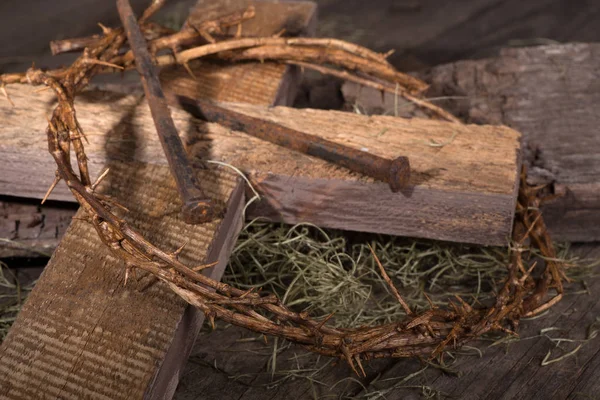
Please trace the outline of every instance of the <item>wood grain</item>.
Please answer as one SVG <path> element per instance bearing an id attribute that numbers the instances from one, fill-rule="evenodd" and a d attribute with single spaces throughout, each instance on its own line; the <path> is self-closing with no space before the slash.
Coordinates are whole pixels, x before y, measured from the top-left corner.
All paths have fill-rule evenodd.
<path id="1" fill-rule="evenodd" d="M 174 390 L 180 368 L 184 364 L 196 333 L 202 321 L 201 313 L 188 306 L 166 287 L 158 283 L 146 289 L 151 277 L 141 275 L 124 286 L 124 267 L 101 242 L 94 228 L 86 222 L 77 219 L 72 223 L 0 349 L 0 398 L 95 398 L 100 399 L 161 398 Z M 242 223 L 243 188 L 238 177 L 227 171 L 202 171 L 204 187 L 215 198 L 228 205 L 224 219 L 192 227 L 179 219 L 180 202 L 168 167 L 135 163 L 111 162 L 109 179 L 103 186 L 104 192 L 119 199 L 131 211 L 126 218 L 152 241 L 160 243 L 163 249 L 174 250 L 189 239 L 181 259 L 191 265 L 218 261 L 218 265 L 206 273 L 219 280 Z M 189 340 L 185 341 L 177 335 L 182 335 Z"/>
<path id="2" fill-rule="evenodd" d="M 233 65 L 222 65 L 206 62 L 191 65 L 197 79 L 192 78 L 183 67 L 172 67 L 162 73 L 164 89 L 168 96 L 178 93 L 186 93 L 222 101 L 234 101 L 268 105 L 279 104 L 289 105 L 293 102 L 296 89 L 299 84 L 300 74 L 297 69 L 273 63 L 252 62 Z M 66 227 L 61 221 L 71 213 L 60 208 L 56 210 L 49 204 L 38 209 L 32 205 L 29 211 L 24 211 L 18 201 L 9 207 L 11 202 L 8 198 L 3 203 L 6 209 L 0 222 L 0 257 L 40 256 L 40 252 L 46 254 L 51 253 L 58 244 Z M 228 0 L 215 3 L 211 1 L 198 0 L 191 12 L 192 21 L 196 23 L 238 10 L 244 9 L 251 4 L 256 8 L 256 17 L 243 23 L 242 35 L 272 35 L 286 28 L 287 33 L 307 36 L 314 34 L 316 22 L 316 5 L 311 1 L 297 1 L 282 3 L 267 1 Z M 44 227 L 40 229 L 24 229 L 24 223 L 19 226 L 20 233 L 15 230 L 15 223 L 22 219 L 28 224 L 37 219 L 47 217 Z M 0 176 L 0 192 L 5 193 L 6 179 L 13 167 L 8 168 Z M 132 103 L 118 103 L 119 95 L 107 97 L 107 101 L 113 101 L 133 112 Z M 103 132 L 97 129 L 102 123 L 98 125 L 94 122 L 89 127 L 88 134 L 97 135 Z M 51 110 L 52 95 L 39 100 L 47 102 L 43 109 L 49 114 Z M 74 200 L 63 187 L 62 194 L 54 198 L 69 201 Z M 33 169 L 40 174 L 42 166 L 34 162 Z M 115 9 L 111 20 L 118 21 L 118 16 Z M 24 198 L 31 196 L 31 191 L 23 191 Z M 230 27 L 230 33 L 235 33 L 235 27 Z M 33 129 L 43 129 L 40 123 Z M 127 137 L 135 136 L 135 132 L 131 132 Z M 121 139 L 115 137 L 113 144 Z M 111 86 L 106 84 L 99 84 L 104 87 Z M 121 159 L 132 160 L 127 156 Z M 123 87 L 123 81 L 117 84 Z M 32 213 L 25 217 L 23 213 Z M 154 129 L 149 124 L 147 129 Z M 94 29 L 98 29 L 94 21 Z M 116 89 L 122 89 L 113 84 Z M 97 168 L 103 167 L 98 163 Z"/>
<path id="3" fill-rule="evenodd" d="M 577 241 L 600 241 L 600 222 L 599 217 L 600 199 L 598 178 L 600 174 L 600 137 L 597 132 L 600 121 L 597 106 L 600 102 L 600 86 L 597 79 L 600 62 L 600 44 L 565 44 L 527 48 L 503 50 L 499 57 L 476 61 L 465 61 L 433 68 L 427 75 L 433 86 L 431 95 L 436 96 L 440 94 L 466 96 L 465 100 L 449 100 L 445 105 L 472 122 L 502 124 L 518 130 L 524 134 L 524 161 L 529 168 L 529 183 L 549 185 L 549 191 L 560 196 L 543 207 L 545 219 L 553 235 L 558 240 Z"/>
<path id="4" fill-rule="evenodd" d="M 408 120 L 391 117 L 368 117 L 350 113 L 292 109 L 283 107 L 267 108 L 238 104 L 228 104 L 232 109 L 257 117 L 266 118 L 278 123 L 386 157 L 409 156 L 413 173 L 410 188 L 401 193 L 391 193 L 387 184 L 354 174 L 323 161 L 211 124 L 195 120 L 182 110 L 172 109 L 172 116 L 191 153 L 201 165 L 206 159 L 225 162 L 244 170 L 264 198 L 250 214 L 290 222 L 312 222 L 320 226 L 484 244 L 505 245 L 511 229 L 519 164 L 520 134 L 505 127 L 463 125 L 418 119 Z M 140 97 L 91 92 L 77 101 L 78 118 L 89 139 L 86 149 L 92 176 L 97 176 L 107 159 L 128 160 L 162 164 L 166 163 L 147 108 Z M 13 86 L 11 93 L 16 107 L 4 107 L 0 109 L 4 122 L 0 129 L 0 165 L 6 173 L 0 188 L 2 194 L 41 198 L 53 177 L 53 161 L 44 151 L 46 145 L 41 135 L 46 123 L 44 111 L 31 109 L 31 104 L 52 104 L 52 93 L 36 93 L 28 86 Z M 60 183 L 51 198 L 70 201 L 71 195 Z"/>
<path id="5" fill-rule="evenodd" d="M 158 283 L 147 288 L 150 278 L 144 277 L 124 287 L 123 265 L 108 252 L 91 226 L 77 218 L 70 227 L 0 350 L 0 398 L 21 398 L 167 399 L 172 397 L 195 338 L 203 322 L 203 315 Z M 76 101 L 90 104 L 103 99 L 115 110 L 121 108 L 116 120 L 109 119 L 113 137 L 100 145 L 109 153 L 117 154 L 115 158 L 103 156 L 97 160 L 92 173 L 110 167 L 109 180 L 104 183 L 104 189 L 129 209 L 128 219 L 154 243 L 172 251 L 187 242 L 181 259 L 191 265 L 217 261 L 217 265 L 206 272 L 214 279 L 219 280 L 242 223 L 242 209 L 244 202 L 244 187 L 239 176 L 224 168 L 203 169 L 197 172 L 204 191 L 226 209 L 223 219 L 196 226 L 185 225 L 179 218 L 180 202 L 167 166 L 135 163 L 136 141 L 139 127 L 131 124 L 137 112 L 142 112 L 143 130 L 157 139 L 147 106 L 139 96 L 124 97 L 117 94 L 86 98 L 85 94 Z M 272 105 L 277 98 L 287 98 L 287 91 L 294 82 L 285 70 L 278 74 L 252 76 L 253 65 L 247 64 L 239 82 L 248 89 L 243 100 Z M 84 130 L 93 137 L 105 137 L 107 115 L 98 114 Z M 25 140 L 42 150 L 44 126 L 25 121 L 32 136 Z M 18 149 L 0 178 L 1 188 L 7 187 L 7 179 L 21 153 Z M 39 104 L 38 115 L 42 116 L 54 107 L 52 95 Z M 44 157 L 42 163 L 31 168 L 39 173 L 49 159 Z M 164 155 L 154 147 L 153 157 Z M 14 109 L 6 112 L 15 116 L 20 112 Z M 17 139 L 17 147 L 26 143 Z M 266 86 L 274 90 L 263 91 Z"/>
<path id="6" fill-rule="evenodd" d="M 165 68 L 161 73 L 161 81 L 167 97 L 172 99 L 176 95 L 184 95 L 191 98 L 210 98 L 217 101 L 240 102 L 254 104 L 283 105 L 292 105 L 298 88 L 300 73 L 298 68 L 273 62 L 257 62 L 226 64 L 202 60 L 189 63 L 193 76 L 184 68 L 180 66 Z M 196 11 L 190 12 L 190 23 L 197 25 L 227 11 L 243 10 L 251 4 L 255 9 L 255 17 L 242 23 L 242 36 L 271 36 L 285 31 L 289 35 L 313 36 L 316 29 L 316 4 L 308 1 L 294 1 L 278 2 L 254 0 L 229 0 L 217 2 L 198 0 Z M 229 27 L 228 34 L 235 34 L 237 27 Z"/>

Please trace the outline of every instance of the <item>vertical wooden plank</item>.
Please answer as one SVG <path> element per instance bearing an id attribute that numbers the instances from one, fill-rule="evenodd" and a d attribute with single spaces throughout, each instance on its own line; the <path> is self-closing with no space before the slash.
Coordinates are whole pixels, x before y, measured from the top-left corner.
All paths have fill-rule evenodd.
<path id="1" fill-rule="evenodd" d="M 0 397 L 13 399 L 30 398 L 53 398 L 70 399 L 91 398 L 129 399 L 160 392 L 159 398 L 174 390 L 173 381 L 186 358 L 201 321 L 200 315 L 161 284 L 150 285 L 151 277 L 142 275 L 124 285 L 124 266 L 100 240 L 94 228 L 85 221 L 76 219 L 71 225 L 0 349 Z M 182 255 L 182 261 L 192 265 L 219 260 L 218 265 L 207 273 L 218 279 L 227 262 L 227 256 L 241 227 L 241 212 L 243 205 L 243 186 L 238 177 L 226 172 L 204 171 L 202 175 L 205 190 L 214 198 L 228 204 L 224 219 L 197 226 L 186 225 L 179 217 L 180 203 L 174 183 L 167 168 L 163 166 L 115 162 L 111 164 L 111 171 L 104 192 L 120 200 L 130 211 L 126 218 L 151 241 L 160 242 L 162 249 L 173 250 L 189 239 Z M 169 379 L 162 377 L 161 371 L 168 370 Z M 83 217 L 81 209 L 76 216 Z"/>

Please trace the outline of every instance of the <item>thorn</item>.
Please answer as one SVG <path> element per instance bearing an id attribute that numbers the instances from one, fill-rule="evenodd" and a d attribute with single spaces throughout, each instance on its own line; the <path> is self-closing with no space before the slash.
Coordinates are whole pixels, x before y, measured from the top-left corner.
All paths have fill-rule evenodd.
<path id="1" fill-rule="evenodd" d="M 93 193 L 97 187 L 105 177 L 106 177 L 110 170 L 110 168 L 106 168 L 106 170 L 102 172 L 98 178 L 96 180 L 91 186 L 91 189 Z"/>
<path id="2" fill-rule="evenodd" d="M 318 331 L 334 316 L 335 312 L 331 312 L 323 321 L 321 321 L 318 326 L 317 324 L 316 330 L 318 330 Z"/>
<path id="3" fill-rule="evenodd" d="M 207 264 L 204 264 L 196 267 L 190 268 L 194 271 L 198 272 L 212 267 L 219 263 L 216 260 L 215 262 Z"/>
<path id="4" fill-rule="evenodd" d="M 436 337 L 436 335 L 433 329 L 429 323 L 428 323 L 424 325 L 426 329 L 430 335 L 432 337 Z"/>
<path id="5" fill-rule="evenodd" d="M 68 139 L 73 140 L 75 140 L 86 139 L 87 142 L 87 139 L 85 136 L 79 135 L 74 134 L 70 133 L 70 138 Z"/>
<path id="6" fill-rule="evenodd" d="M 91 64 L 95 64 L 105 66 L 114 68 L 122 70 L 124 70 L 124 67 L 116 64 L 92 58 L 88 58 L 83 62 Z"/>
<path id="7" fill-rule="evenodd" d="M 465 310 L 468 312 L 472 311 L 472 307 L 467 303 L 457 294 L 455 297 L 461 304 L 464 310 Z"/>
<path id="8" fill-rule="evenodd" d="M 235 38 L 241 38 L 242 34 L 242 24 L 241 22 L 237 24 L 236 35 L 235 33 Z"/>
<path id="9" fill-rule="evenodd" d="M 367 245 L 371 252 L 374 258 L 384 279 L 390 288 L 393 294 L 403 308 L 407 316 L 413 315 L 413 313 L 409 306 L 405 301 L 391 280 L 380 261 L 371 245 L 367 243 Z"/>
<path id="10" fill-rule="evenodd" d="M 208 316 L 209 322 L 213 331 L 215 330 L 215 318 L 213 314 L 211 312 Z"/>
<path id="11" fill-rule="evenodd" d="M 284 28 L 282 29 L 278 32 L 273 35 L 274 38 L 278 38 L 282 36 L 286 31 L 286 29 Z"/>
<path id="12" fill-rule="evenodd" d="M 428 302 L 430 306 L 430 309 L 435 309 L 437 308 L 429 296 L 424 291 L 422 292 Z"/>
<path id="13" fill-rule="evenodd" d="M 253 287 L 241 294 L 238 298 L 244 298 L 248 295 L 252 293 L 255 289 L 254 287 Z"/>
<path id="14" fill-rule="evenodd" d="M 395 49 L 392 49 L 383 54 L 383 58 L 386 59 L 394 53 L 395 53 Z"/>
<path id="15" fill-rule="evenodd" d="M 108 205 L 114 206 L 128 213 L 131 211 L 126 207 L 121 204 L 112 198 L 105 197 L 101 199 L 105 201 L 104 202 L 108 203 Z"/>
<path id="16" fill-rule="evenodd" d="M 124 286 L 128 285 L 127 284 L 130 272 L 133 277 L 134 280 L 137 280 L 137 276 L 135 268 L 136 267 L 132 264 L 127 264 L 125 272 L 125 277 Z"/>
<path id="17" fill-rule="evenodd" d="M 56 128 L 51 121 L 50 117 L 47 114 L 45 115 L 50 129 L 53 133 L 55 133 L 57 132 Z"/>
<path id="18" fill-rule="evenodd" d="M 58 171 L 55 172 L 55 177 L 53 182 L 44 196 L 41 202 L 41 204 L 44 204 L 46 200 L 47 200 L 51 193 L 59 182 L 60 182 L 61 178 L 58 173 Z"/>
<path id="19" fill-rule="evenodd" d="M 525 282 L 530 276 L 533 270 L 536 266 L 537 265 L 537 261 L 534 261 L 531 266 L 524 274 L 519 280 L 519 282 L 522 286 Z"/>
<path id="20" fill-rule="evenodd" d="M 89 144 L 89 141 L 87 137 L 83 131 L 80 125 L 79 124 L 78 120 L 75 120 L 76 127 L 76 131 L 80 136 L 84 138 L 87 144 Z"/>
<path id="21" fill-rule="evenodd" d="M 358 354 L 357 353 L 354 357 L 354 358 L 362 373 L 363 377 L 366 377 L 366 374 L 362 364 L 360 360 L 360 355 Z"/>
<path id="22" fill-rule="evenodd" d="M 216 41 L 205 29 L 199 28 L 199 29 L 194 26 L 192 27 L 208 42 L 215 45 Z"/>
<path id="23" fill-rule="evenodd" d="M 130 211 L 128 208 L 122 205 L 111 197 L 107 195 L 97 194 L 96 193 L 96 197 L 104 203 L 105 205 L 118 207 L 119 208 L 129 213 Z"/>
<path id="24" fill-rule="evenodd" d="M 267 344 L 268 344 L 268 340 L 267 336 L 263 334 L 262 336 L 263 338 L 264 343 Z"/>
<path id="25" fill-rule="evenodd" d="M 355 367 L 353 360 L 348 348 L 344 345 L 342 345 L 341 350 L 347 362 L 351 368 L 357 376 L 361 376 L 360 375 Z"/>
<path id="26" fill-rule="evenodd" d="M 176 260 L 181 253 L 185 247 L 189 242 L 189 240 L 188 240 L 176 250 L 172 253 L 171 254 Z"/>
<path id="27" fill-rule="evenodd" d="M 191 77 L 196 81 L 198 80 L 197 78 L 191 69 L 188 63 L 186 62 L 182 64 L 184 65 L 183 66 Z"/>
<path id="28" fill-rule="evenodd" d="M 99 22 L 96 24 L 102 29 L 103 33 L 103 34 L 108 35 L 111 31 L 112 33 L 112 29 L 107 27 L 101 23 Z"/>
<path id="29" fill-rule="evenodd" d="M 12 107 L 15 107 L 15 105 L 14 103 L 8 94 L 8 93 L 6 90 L 4 82 L 3 82 L 1 86 L 0 85 L 0 89 L 7 100 L 8 100 Z"/>
<path id="30" fill-rule="evenodd" d="M 127 284 L 131 267 L 129 265 L 127 266 L 126 267 L 125 273 L 124 286 L 127 286 Z"/>

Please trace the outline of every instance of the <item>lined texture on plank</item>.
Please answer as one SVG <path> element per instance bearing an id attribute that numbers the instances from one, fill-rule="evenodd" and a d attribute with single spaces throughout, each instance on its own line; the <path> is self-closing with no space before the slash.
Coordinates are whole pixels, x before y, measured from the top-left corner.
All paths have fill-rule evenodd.
<path id="1" fill-rule="evenodd" d="M 188 64 L 194 76 L 181 66 L 166 67 L 161 73 L 161 82 L 168 98 L 178 95 L 184 95 L 191 98 L 208 98 L 218 101 L 239 102 L 269 105 L 291 105 L 294 100 L 300 73 L 297 68 L 274 62 L 248 62 L 232 64 L 199 60 Z M 241 11 L 252 5 L 255 9 L 255 17 L 241 23 L 241 36 L 270 36 L 283 32 L 292 35 L 313 36 L 316 28 L 316 6 L 313 2 L 303 1 L 276 2 L 268 1 L 229 0 L 217 2 L 199 0 L 195 9 L 190 14 L 189 22 L 198 27 L 202 22 L 231 11 Z M 234 35 L 237 27 L 232 26 L 225 32 Z"/>
<path id="2" fill-rule="evenodd" d="M 600 64 L 600 44 L 563 44 L 526 48 L 503 50 L 499 57 L 475 61 L 463 61 L 434 68 L 426 76 L 432 83 L 432 97 L 440 94 L 466 96 L 467 100 L 449 100 L 447 106 L 473 122 L 503 124 L 518 130 L 524 134 L 524 161 L 529 167 L 528 178 L 532 184 L 550 184 L 551 192 L 561 196 L 543 206 L 545 220 L 554 237 L 558 240 L 579 241 L 600 241 L 600 221 L 599 217 L 600 199 L 598 179 L 600 175 L 600 137 L 597 132 L 600 121 L 597 106 L 600 102 L 600 84 L 598 80 L 598 71 Z"/>
<path id="3" fill-rule="evenodd" d="M 466 125 L 418 119 L 409 120 L 380 116 L 370 117 L 341 112 L 293 109 L 282 107 L 269 108 L 229 103 L 232 109 L 266 119 L 385 157 L 404 155 L 409 157 L 413 173 L 410 188 L 403 193 L 392 193 L 388 185 L 348 171 L 313 157 L 307 156 L 213 124 L 195 120 L 182 110 L 172 109 L 172 116 L 191 153 L 200 164 L 204 160 L 216 160 L 229 163 L 245 171 L 264 198 L 250 213 L 254 216 L 264 216 L 289 223 L 311 222 L 321 226 L 474 243 L 505 245 L 511 231 L 519 169 L 520 134 L 506 127 Z M 89 92 L 76 103 L 79 120 L 90 141 L 86 147 L 92 176 L 97 175 L 107 159 L 134 160 L 153 163 L 166 163 L 147 108 L 139 97 L 105 93 Z M 2 107 L 0 111 L 5 120 L 0 129 L 0 164 L 6 172 L 2 184 L 2 194 L 41 198 L 53 177 L 53 161 L 43 153 L 46 145 L 39 133 L 47 123 L 42 110 L 31 110 L 31 104 L 48 104 L 53 100 L 50 93 L 36 93 L 29 86 L 13 86 L 11 93 L 16 107 Z M 72 195 L 60 184 L 52 195 L 54 199 L 70 200 Z"/>
<path id="4" fill-rule="evenodd" d="M 177 336 L 175 332 L 199 327 L 200 313 L 190 308 L 185 312 L 186 304 L 161 283 L 152 283 L 151 277 L 139 272 L 124 285 L 124 266 L 100 240 L 93 226 L 75 218 L 0 349 L 0 398 L 123 399 L 150 397 L 153 386 L 163 384 L 164 388 L 154 388 L 163 394 L 171 382 L 160 375 L 160 369 L 168 369 L 168 377 L 177 376 L 194 339 L 169 363 L 168 352 Z M 243 188 L 239 178 L 227 171 L 206 170 L 201 173 L 206 192 L 229 206 L 224 219 L 201 225 L 189 226 L 179 218 L 181 204 L 168 168 L 156 165 L 112 162 L 110 172 L 101 190 L 117 199 L 130 210 L 126 218 L 151 241 L 159 241 L 163 249 L 173 251 L 189 240 L 181 255 L 182 261 L 191 266 L 218 260 L 218 265 L 206 272 L 219 280 L 241 225 L 241 211 L 243 204 Z M 75 217 L 84 217 L 81 210 Z"/>

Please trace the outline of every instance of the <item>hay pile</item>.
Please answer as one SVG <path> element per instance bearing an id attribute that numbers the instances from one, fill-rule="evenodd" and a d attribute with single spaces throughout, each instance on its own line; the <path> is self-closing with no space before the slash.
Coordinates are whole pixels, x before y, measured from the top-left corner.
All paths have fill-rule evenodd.
<path id="1" fill-rule="evenodd" d="M 248 223 L 241 233 L 222 281 L 243 289 L 255 287 L 275 293 L 287 305 L 299 311 L 308 311 L 314 315 L 334 315 L 330 322 L 339 327 L 371 326 L 402 319 L 404 311 L 390 291 L 378 270 L 375 260 L 367 245 L 372 246 L 396 286 L 410 305 L 418 310 L 428 308 L 427 295 L 435 305 L 445 305 L 448 299 L 457 295 L 474 305 L 479 302 L 484 304 L 493 298 L 498 285 L 505 276 L 508 259 L 508 248 L 479 246 L 321 229 L 310 224 L 287 225 L 255 220 Z M 35 282 L 22 286 L 12 271 L 5 263 L 0 262 L 0 343 L 4 338 Z M 581 260 L 569 254 L 569 245 L 558 245 L 560 257 L 571 267 L 567 270 L 571 278 L 579 282 L 590 275 L 597 262 Z M 578 294 L 586 291 L 573 288 Z"/>

